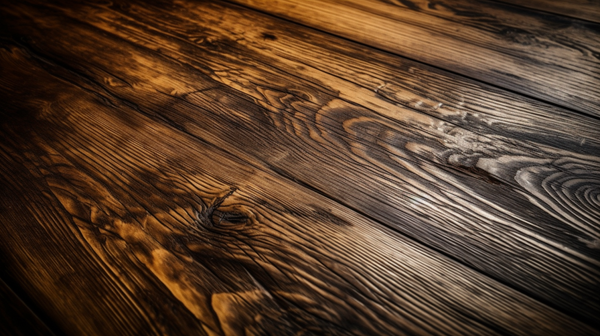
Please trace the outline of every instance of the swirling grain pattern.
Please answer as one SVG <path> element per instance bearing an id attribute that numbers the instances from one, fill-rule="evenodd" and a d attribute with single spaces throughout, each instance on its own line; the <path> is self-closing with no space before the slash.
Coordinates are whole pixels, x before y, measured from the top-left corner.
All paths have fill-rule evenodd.
<path id="1" fill-rule="evenodd" d="M 0 10 L 0 179 L 0 278 L 6 278 L 36 304 L 35 309 L 58 335 L 161 335 L 436 334 L 469 335 L 506 334 L 533 335 L 598 334 L 600 310 L 600 120 L 526 97 L 231 4 L 211 1 L 185 1 L 41 2 L 36 0 L 7 4 Z"/>
<path id="2" fill-rule="evenodd" d="M 564 17 L 522 9 L 492 1 L 470 0 L 431 1 L 416 0 L 232 0 L 237 3 L 381 49 L 424 62 L 534 97 L 576 110 L 596 117 L 600 116 L 600 24 L 569 19 Z"/>

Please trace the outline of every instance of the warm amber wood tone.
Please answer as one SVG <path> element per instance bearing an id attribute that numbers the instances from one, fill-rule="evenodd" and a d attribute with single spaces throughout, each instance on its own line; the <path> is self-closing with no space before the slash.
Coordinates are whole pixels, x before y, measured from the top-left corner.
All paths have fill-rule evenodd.
<path id="1" fill-rule="evenodd" d="M 20 48 L 5 45 L 1 53 L 4 66 L 3 79 L 12 84 L 13 92 L 29 91 L 36 100 L 9 102 L 2 131 L 1 164 L 6 173 L 0 182 L 12 197 L 2 197 L 2 223 L 3 249 L 15 261 L 9 266 L 32 292 L 45 298 L 42 303 L 68 333 L 80 334 L 150 334 L 190 332 L 232 335 L 242 331 L 275 334 L 294 334 L 300 330 L 336 334 L 354 333 L 377 334 L 393 332 L 483 334 L 508 332 L 519 334 L 562 335 L 573 330 L 582 333 L 593 331 L 568 317 L 408 239 L 320 195 L 273 175 L 264 167 L 253 167 L 220 151 L 154 117 L 145 116 L 110 96 L 74 85 L 53 76 L 70 76 L 62 68 L 43 69 Z M 37 82 L 18 86 L 18 78 L 35 77 Z M 39 243 L 36 249 L 24 249 L 33 239 Z M 31 233 L 47 235 L 45 240 L 35 238 Z M 32 269 L 44 271 L 34 277 Z"/>
<path id="2" fill-rule="evenodd" d="M 567 128 L 571 119 L 568 113 L 535 105 L 523 99 L 517 104 L 509 102 L 512 97 L 496 93 L 509 107 L 476 108 L 477 102 L 444 100 L 451 107 L 435 108 L 439 102 L 428 102 L 426 93 L 412 104 L 430 116 L 391 104 L 387 99 L 400 99 L 392 78 L 389 87 L 365 88 L 318 69 L 307 68 L 313 60 L 301 45 L 297 50 L 298 56 L 279 57 L 283 47 L 266 54 L 267 47 L 280 42 L 291 53 L 299 39 L 285 36 L 284 30 L 264 30 L 269 23 L 254 30 L 249 28 L 259 17 L 244 17 L 239 11 L 212 4 L 196 11 L 191 5 L 174 13 L 191 13 L 187 20 L 170 15 L 168 21 L 157 21 L 159 9 L 130 3 L 123 9 L 128 16 L 100 7 L 65 11 L 75 18 L 84 18 L 94 26 L 140 45 L 145 49 L 99 33 L 88 26 L 62 18 L 63 25 L 57 27 L 45 19 L 30 22 L 23 32 L 37 39 L 31 50 L 56 54 L 45 62 L 69 61 L 68 67 L 83 74 L 113 96 L 130 102 L 147 113 L 160 115 L 171 123 L 248 161 L 266 165 L 280 174 L 301 182 L 476 268 L 483 272 L 594 323 L 599 311 L 597 284 L 599 280 L 596 256 L 597 227 L 586 220 L 587 213 L 575 204 L 565 204 L 561 195 L 545 188 L 546 183 L 568 183 L 573 194 L 582 187 L 569 181 L 595 177 L 598 170 L 597 145 L 599 122 L 588 118 Z M 226 44 L 234 38 L 225 35 L 228 22 L 244 26 L 244 42 L 253 42 L 260 47 Z M 530 132 L 524 127 L 511 130 L 514 124 L 535 125 L 539 113 L 563 131 Z M 168 39 L 178 33 L 169 27 L 190 31 L 202 31 L 204 35 L 191 37 L 202 42 L 197 49 L 186 41 Z M 518 108 L 519 117 L 502 116 L 512 125 L 489 130 L 500 117 L 493 116 Z M 551 143 L 557 135 L 568 132 L 572 142 L 559 141 L 572 150 L 552 148 Z M 201 109 L 211 120 L 196 122 L 189 109 Z M 346 64 L 357 64 L 361 59 L 349 58 L 342 62 L 330 61 L 330 68 L 342 68 Z M 427 73 L 416 67 L 404 68 L 416 80 Z M 559 171 L 576 163 L 583 170 L 564 173 Z M 521 133 L 527 133 L 542 143 L 527 143 Z M 366 72 L 364 77 L 399 71 L 385 68 L 375 74 Z M 555 267 L 580 276 L 564 277 Z M 376 67 L 376 57 L 361 61 Z M 152 26 L 141 30 L 138 26 L 152 20 Z M 76 41 L 77 49 L 70 48 L 64 41 Z M 276 35 L 276 40 L 263 38 L 266 33 Z M 480 91 L 476 96 L 483 97 L 494 92 Z M 294 63 L 301 53 L 305 54 L 302 63 Z M 313 47 L 318 56 L 328 51 Z M 178 82 L 165 80 L 163 74 L 168 74 Z M 297 76 L 290 89 L 290 73 Z M 154 50 L 168 57 L 157 59 Z M 595 202 L 584 197 L 583 206 Z M 155 25 L 167 33 L 156 33 Z M 51 31 L 53 38 L 41 38 Z M 245 66 L 250 60 L 256 60 L 251 67 Z M 494 260 L 495 267 L 489 268 L 489 260 Z M 126 66 L 114 67 L 117 60 Z M 515 269 L 514 263 L 528 266 Z M 433 117 L 445 116 L 446 122 Z M 456 127 L 462 123 L 471 129 Z M 339 88 L 337 93 L 327 87 Z"/>
<path id="3" fill-rule="evenodd" d="M 465 75 L 599 117 L 600 109 L 600 26 L 597 24 L 571 20 L 567 18 L 528 11 L 522 12 L 512 6 L 500 3 L 477 0 L 446 0 L 440 1 L 410 0 L 233 0 L 238 3 L 366 44 L 441 67 Z"/>
<path id="4" fill-rule="evenodd" d="M 466 79 L 228 3 L 187 1 L 152 3 L 133 1 L 79 4 L 58 1 L 5 5 L 0 17 L 0 96 L 3 100 L 0 134 L 0 195 L 0 253 L 12 275 L 67 334 L 296 334 L 300 333 L 335 334 L 598 334 L 600 306 L 600 274 L 598 190 L 600 183 L 600 120 Z"/>
<path id="5" fill-rule="evenodd" d="M 571 0 L 567 1 L 561 0 L 529 0 L 525 1 L 519 0 L 498 0 L 500 1 L 533 9 L 545 11 L 553 13 L 591 21 L 598 23 L 600 23 L 600 0 Z"/>

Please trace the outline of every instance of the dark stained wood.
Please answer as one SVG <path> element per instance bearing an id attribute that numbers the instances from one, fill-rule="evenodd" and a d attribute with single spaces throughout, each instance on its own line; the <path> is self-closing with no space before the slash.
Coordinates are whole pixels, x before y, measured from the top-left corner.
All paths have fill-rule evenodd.
<path id="1" fill-rule="evenodd" d="M 69 79 L 80 83 L 83 78 L 91 90 L 104 92 L 151 115 L 158 115 L 169 123 L 257 165 L 265 165 L 282 175 L 304 184 L 504 282 L 595 325 L 599 317 L 597 226 L 584 208 L 596 205 L 584 186 L 569 181 L 597 181 L 598 163 L 596 140 L 572 142 L 573 151 L 554 148 L 548 144 L 517 140 L 526 128 L 509 129 L 487 133 L 482 126 L 493 123 L 480 120 L 475 111 L 487 108 L 473 107 L 463 124 L 471 125 L 472 130 L 461 128 L 451 118 L 449 122 L 391 104 L 386 97 L 308 66 L 306 57 L 302 65 L 293 65 L 275 50 L 267 56 L 243 45 L 238 46 L 215 30 L 219 22 L 236 22 L 245 28 L 244 41 L 252 41 L 252 33 L 263 49 L 274 41 L 264 38 L 262 29 L 252 32 L 247 27 L 261 18 L 236 14 L 240 10 L 209 4 L 196 11 L 191 7 L 168 10 L 191 15 L 187 20 L 167 14 L 151 14 L 157 9 L 128 2 L 127 6 L 114 5 L 128 17 L 100 7 L 66 10 L 74 17 L 83 17 L 100 31 L 82 23 L 61 18 L 61 26 L 50 18 L 29 22 L 22 28 L 33 41 L 27 45 L 31 52 L 47 54 L 42 62 L 62 64 L 78 75 Z M 545 106 L 523 100 L 514 106 L 532 116 L 520 116 L 522 124 L 558 110 L 538 111 Z M 598 121 L 582 117 L 577 134 L 589 134 L 589 139 L 598 139 Z M 195 47 L 182 40 L 179 30 L 204 33 L 190 38 L 200 41 Z M 565 197 L 583 192 L 583 203 L 565 203 Z M 269 34 L 286 43 L 284 31 L 270 29 Z M 568 186 L 567 192 L 552 190 L 557 183 Z M 129 42 L 102 35 L 101 31 L 116 34 Z M 568 120 L 566 111 L 562 128 L 567 133 Z M 140 26 L 151 19 L 153 26 Z M 290 87 L 290 75 L 297 76 Z M 51 38 L 41 38 L 51 31 Z M 577 276 L 564 276 L 563 271 Z"/>
<path id="2" fill-rule="evenodd" d="M 323 334 L 598 334 L 582 322 L 598 327 L 600 267 L 598 247 L 599 121 L 345 41 L 228 4 L 205 2 L 149 3 L 132 1 L 78 5 L 58 2 L 4 6 L 0 19 L 0 95 L 5 103 L 1 112 L 0 147 L 0 188 L 9 192 L 0 196 L 0 247 L 9 267 L 23 286 L 69 334 L 171 334 L 195 332 L 212 335 L 312 333 Z"/>
<path id="3" fill-rule="evenodd" d="M 496 0 L 503 2 L 538 10 L 540 10 L 581 19 L 600 23 L 600 0 L 571 0 L 567 1 L 559 0 L 529 0 L 525 1 L 515 0 Z"/>
<path id="4" fill-rule="evenodd" d="M 522 9 L 500 3 L 477 0 L 447 0 L 441 1 L 407 0 L 232 0 L 238 3 L 356 41 L 402 55 L 493 84 L 577 110 L 582 113 L 600 117 L 600 25 Z"/>
<path id="5" fill-rule="evenodd" d="M 516 334 L 563 335 L 570 332 L 597 334 L 594 330 L 569 317 L 449 259 L 327 198 L 272 174 L 264 167 L 253 167 L 165 123 L 155 116 L 147 116 L 100 90 L 94 92 L 84 79 L 75 84 L 58 78 L 65 69 L 48 67 L 17 47 L 4 44 L 0 52 L 3 66 L 1 92 L 7 103 L 3 109 L 0 147 L 1 187 L 10 193 L 1 195 L 2 249 L 13 261 L 8 266 L 69 334 L 105 335 L 119 329 L 119 334 L 197 334 L 216 335 L 317 333 L 322 334 Z M 20 82 L 21 78 L 33 78 L 37 81 Z M 36 249 L 24 248 L 36 241 Z M 206 123 L 209 116 L 197 116 Z"/>
<path id="6" fill-rule="evenodd" d="M 54 334 L 40 319 L 2 279 L 0 279 L 0 334 L 6 336 L 30 336 L 37 335 L 50 336 Z"/>

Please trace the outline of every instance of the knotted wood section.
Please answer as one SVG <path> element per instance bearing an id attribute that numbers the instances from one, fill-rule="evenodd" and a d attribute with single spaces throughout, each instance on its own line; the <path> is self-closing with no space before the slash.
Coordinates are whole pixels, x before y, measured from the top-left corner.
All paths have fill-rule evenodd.
<path id="1" fill-rule="evenodd" d="M 596 117 L 542 102 L 226 2 L 163 1 L 154 3 L 127 1 L 77 3 L 29 1 L 5 5 L 0 13 L 0 171 L 0 260 L 3 276 L 36 302 L 36 309 L 58 334 L 115 335 L 200 334 L 204 335 L 391 334 L 511 334 L 534 335 L 598 334 L 600 263 L 600 193 L 600 122 Z"/>

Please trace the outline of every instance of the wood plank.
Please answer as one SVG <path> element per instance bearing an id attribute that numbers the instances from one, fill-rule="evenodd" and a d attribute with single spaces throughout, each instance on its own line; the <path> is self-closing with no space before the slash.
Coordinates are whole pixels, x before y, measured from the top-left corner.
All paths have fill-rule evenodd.
<path id="1" fill-rule="evenodd" d="M 516 8 L 499 3 L 475 0 L 448 0 L 432 2 L 424 0 L 388 1 L 378 0 L 231 0 L 238 3 L 356 41 L 465 75 L 486 82 L 576 110 L 589 115 L 600 117 L 600 25 Z"/>
<path id="2" fill-rule="evenodd" d="M 103 8 L 75 8 L 71 15 L 84 15 L 87 22 L 137 44 L 124 43 L 74 21 L 59 19 L 63 27 L 47 22 L 28 22 L 24 30 L 41 24 L 39 32 L 26 30 L 36 43 L 28 45 L 32 51 L 52 54 L 50 63 L 68 59 L 68 68 L 84 77 L 98 91 L 109 92 L 112 97 L 122 99 L 150 114 L 168 118 L 170 123 L 258 165 L 265 164 L 280 173 L 329 195 L 478 269 L 596 325 L 598 273 L 595 225 L 585 220 L 590 214 L 583 210 L 571 218 L 560 195 L 545 191 L 543 179 L 578 163 L 582 169 L 573 169 L 565 176 L 573 180 L 584 178 L 595 182 L 598 159 L 586 145 L 576 152 L 555 149 L 549 146 L 519 140 L 518 132 L 512 131 L 514 138 L 471 132 L 414 111 L 389 106 L 380 96 L 375 101 L 363 90 L 308 67 L 296 70 L 287 62 L 286 72 L 265 66 L 282 66 L 283 59 L 274 56 L 256 55 L 258 47 L 237 46 L 215 29 L 219 25 L 207 17 L 224 22 L 241 22 L 245 31 L 244 41 L 252 40 L 253 33 L 262 51 L 276 41 L 289 42 L 284 33 L 298 34 L 297 27 L 284 28 L 265 21 L 277 39 L 264 39 L 262 26 L 254 33 L 247 28 L 265 19 L 217 5 L 208 5 L 200 9 L 183 7 L 172 11 L 191 15 L 188 22 L 166 13 L 150 15 L 148 7 L 131 4 L 116 7 L 136 18 L 132 20 Z M 452 162 L 465 153 L 464 145 L 474 141 L 482 164 Z M 166 36 L 140 24 L 152 17 L 167 18 L 160 30 L 172 31 Z M 196 48 L 176 38 L 178 29 L 204 34 L 189 37 L 201 41 Z M 513 105 L 523 110 L 532 109 L 530 121 L 545 113 L 525 100 Z M 598 132 L 593 119 L 584 120 L 582 129 L 592 135 Z M 290 87 L 290 71 L 294 76 L 319 74 L 309 84 L 296 77 Z M 211 120 L 197 123 L 197 111 L 211 115 Z M 358 103 L 369 106 L 394 122 L 361 107 Z M 578 275 L 564 277 L 558 268 Z M 41 39 L 42 34 L 50 31 L 52 38 Z M 478 127 L 475 118 L 466 121 Z M 489 260 L 494 260 L 495 267 L 489 267 Z M 339 94 L 327 87 L 337 87 Z M 352 95 L 357 102 L 349 104 Z M 532 179 L 535 172 L 541 179 Z"/>
<path id="3" fill-rule="evenodd" d="M 269 172 L 265 167 L 253 167 L 167 124 L 157 116 L 148 116 L 101 90 L 94 90 L 89 81 L 59 67 L 55 67 L 4 41 L 0 50 L 1 63 L 0 92 L 5 103 L 1 111 L 0 146 L 0 186 L 9 192 L 0 194 L 1 248 L 12 261 L 6 265 L 70 334 L 105 335 L 117 330 L 119 335 L 140 334 L 196 334 L 217 335 L 274 334 L 485 334 L 562 335 L 566 333 L 599 334 L 585 325 L 449 259 L 322 196 Z M 197 122 L 210 122 L 211 115 L 196 114 Z"/>
<path id="4" fill-rule="evenodd" d="M 545 11 L 552 13 L 600 23 L 600 0 L 573 0 L 569 1 L 553 0 L 530 0 L 526 1 L 512 0 L 499 0 L 499 1 L 533 9 Z"/>
<path id="5" fill-rule="evenodd" d="M 38 335 L 48 336 L 54 334 L 13 290 L 0 278 L 0 334 L 6 336 L 21 336 Z"/>

